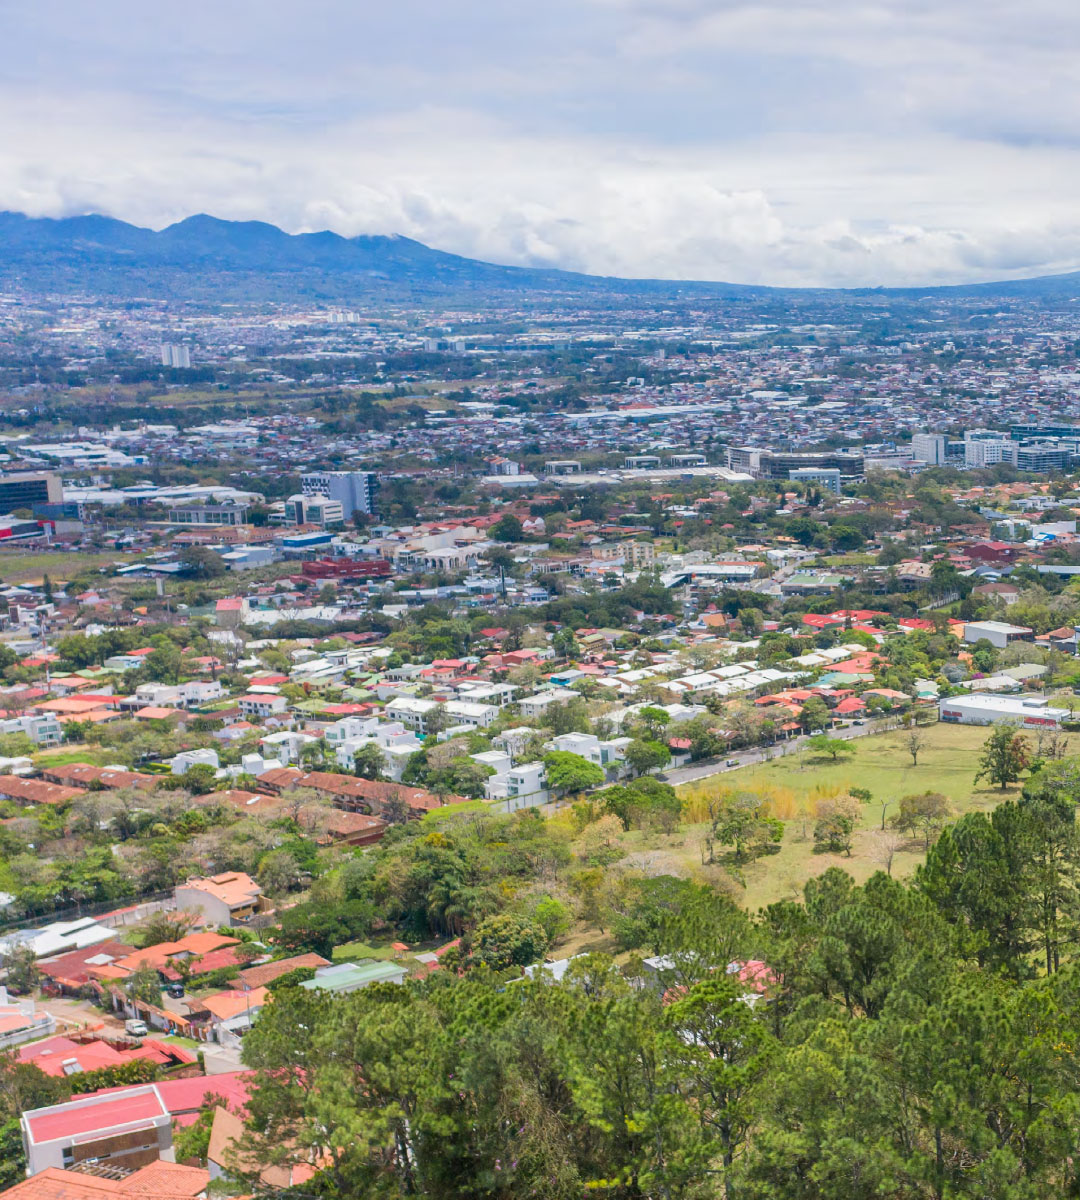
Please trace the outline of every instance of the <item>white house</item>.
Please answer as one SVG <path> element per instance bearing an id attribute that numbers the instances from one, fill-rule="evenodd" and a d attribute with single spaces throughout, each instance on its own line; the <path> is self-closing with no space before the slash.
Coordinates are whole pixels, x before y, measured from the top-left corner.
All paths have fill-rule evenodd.
<path id="1" fill-rule="evenodd" d="M 485 799 L 500 802 L 508 813 L 548 803 L 551 798 L 546 788 L 545 768 L 543 762 L 533 762 L 514 767 L 504 774 L 491 777 L 485 783 Z"/>
<path id="2" fill-rule="evenodd" d="M 288 704 L 287 698 L 279 694 L 267 693 L 249 693 L 239 698 L 239 707 L 244 716 L 264 719 L 272 715 L 281 715 L 287 710 Z"/>
<path id="3" fill-rule="evenodd" d="M 542 718 L 552 705 L 567 703 L 580 696 L 568 687 L 544 691 L 519 700 L 519 710 L 525 718 L 530 720 Z"/>
<path id="4" fill-rule="evenodd" d="M 216 751 L 208 748 L 202 748 L 179 752 L 169 762 L 172 774 L 181 775 L 190 768 L 199 765 L 209 766 L 217 770 L 219 766 L 219 759 Z"/>

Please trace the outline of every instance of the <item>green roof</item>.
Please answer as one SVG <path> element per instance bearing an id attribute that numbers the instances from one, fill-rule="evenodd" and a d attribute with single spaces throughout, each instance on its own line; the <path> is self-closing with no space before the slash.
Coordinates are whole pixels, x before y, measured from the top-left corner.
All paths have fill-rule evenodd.
<path id="1" fill-rule="evenodd" d="M 301 984 L 304 989 L 330 992 L 345 992 L 355 990 L 377 982 L 400 982 L 405 970 L 397 964 L 378 960 L 369 960 L 360 962 L 345 962 L 317 970 L 316 977 Z"/>

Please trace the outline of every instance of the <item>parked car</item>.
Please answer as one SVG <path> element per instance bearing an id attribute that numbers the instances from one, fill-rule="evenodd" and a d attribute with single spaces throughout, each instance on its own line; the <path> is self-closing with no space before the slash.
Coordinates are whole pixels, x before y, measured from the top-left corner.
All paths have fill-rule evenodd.
<path id="1" fill-rule="evenodd" d="M 148 1027 L 145 1022 L 139 1019 L 130 1019 L 125 1022 L 125 1031 L 129 1036 L 136 1037 L 144 1037 L 148 1035 L 149 1031 Z"/>
<path id="2" fill-rule="evenodd" d="M 169 982 L 166 986 L 164 990 L 169 997 L 176 998 L 182 998 L 185 994 L 185 988 L 183 982 Z"/>

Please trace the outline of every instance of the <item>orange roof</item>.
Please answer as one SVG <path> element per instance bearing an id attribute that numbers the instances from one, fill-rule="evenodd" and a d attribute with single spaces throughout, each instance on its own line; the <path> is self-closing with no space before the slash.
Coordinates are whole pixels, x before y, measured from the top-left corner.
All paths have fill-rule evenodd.
<path id="1" fill-rule="evenodd" d="M 201 891 L 213 896 L 230 907 L 238 906 L 251 901 L 261 894 L 261 888 L 250 876 L 243 872 L 230 872 L 207 878 L 190 879 L 177 887 Z"/>
<path id="2" fill-rule="evenodd" d="M 203 1169 L 159 1160 L 149 1164 L 122 1180 L 113 1180 L 50 1167 L 2 1192 L 3 1200 L 97 1200 L 101 1198 L 138 1197 L 142 1200 L 190 1200 L 206 1190 L 209 1183 L 209 1172 Z"/>
<path id="3" fill-rule="evenodd" d="M 227 990 L 210 996 L 201 1001 L 202 1006 L 221 1022 L 262 1007 L 267 1001 L 269 993 L 266 987 L 258 987 L 248 992 L 232 990 Z"/>

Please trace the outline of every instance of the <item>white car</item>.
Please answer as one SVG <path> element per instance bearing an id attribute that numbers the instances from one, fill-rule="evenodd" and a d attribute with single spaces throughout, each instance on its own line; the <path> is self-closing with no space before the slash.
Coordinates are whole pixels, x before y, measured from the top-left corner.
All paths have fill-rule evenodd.
<path id="1" fill-rule="evenodd" d="M 144 1037 L 148 1035 L 149 1029 L 144 1021 L 137 1019 L 125 1020 L 125 1031 L 129 1036 L 136 1037 Z"/>

